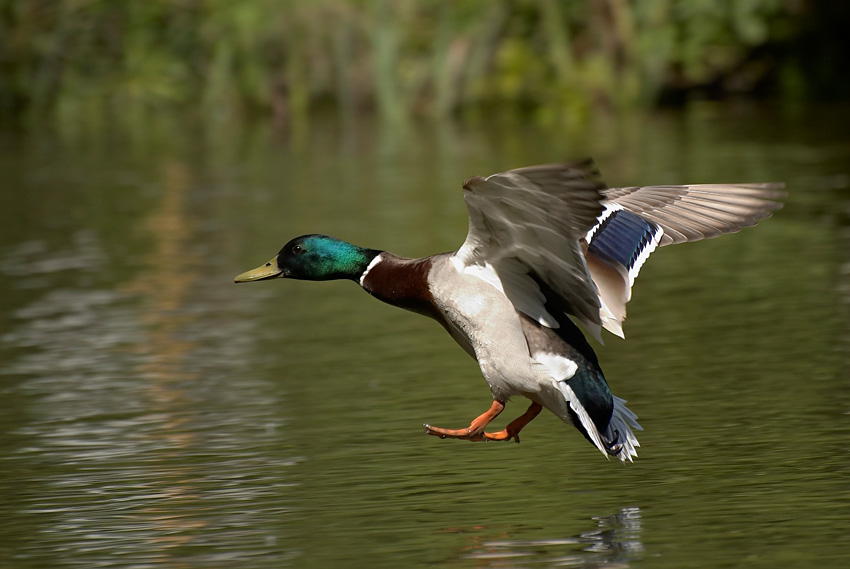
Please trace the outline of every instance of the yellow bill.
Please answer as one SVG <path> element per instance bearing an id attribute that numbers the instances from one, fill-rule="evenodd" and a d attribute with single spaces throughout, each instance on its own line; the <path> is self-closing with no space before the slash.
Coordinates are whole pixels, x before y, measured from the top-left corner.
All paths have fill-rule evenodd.
<path id="1" fill-rule="evenodd" d="M 282 270 L 278 267 L 277 258 L 275 257 L 264 265 L 245 272 L 235 277 L 234 282 L 237 283 L 259 281 L 278 277 L 282 276 Z"/>

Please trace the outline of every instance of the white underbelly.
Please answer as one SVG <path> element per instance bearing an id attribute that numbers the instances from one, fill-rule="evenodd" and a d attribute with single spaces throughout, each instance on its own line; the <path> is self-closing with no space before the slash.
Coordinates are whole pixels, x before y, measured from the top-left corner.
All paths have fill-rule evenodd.
<path id="1" fill-rule="evenodd" d="M 473 274 L 460 273 L 451 264 L 447 263 L 432 271 L 430 284 L 435 303 L 448 323 L 450 333 L 458 343 L 468 351 L 472 351 L 495 398 L 504 401 L 513 395 L 535 393 L 540 390 L 539 381 L 533 370 L 526 339 L 515 307 L 497 287 Z"/>

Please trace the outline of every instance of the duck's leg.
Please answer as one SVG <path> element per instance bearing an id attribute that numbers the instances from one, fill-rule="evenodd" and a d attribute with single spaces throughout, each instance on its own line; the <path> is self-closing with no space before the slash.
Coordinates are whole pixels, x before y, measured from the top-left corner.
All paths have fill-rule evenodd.
<path id="1" fill-rule="evenodd" d="M 484 430 L 489 423 L 493 420 L 503 411 L 505 406 L 504 402 L 494 400 L 490 408 L 484 413 L 480 415 L 473 420 L 468 428 L 464 429 L 445 429 L 425 424 L 427 434 L 444 438 L 456 438 L 473 441 L 480 441 L 485 440 L 484 434 Z"/>
<path id="2" fill-rule="evenodd" d="M 519 444 L 519 432 L 540 413 L 543 407 L 540 404 L 533 402 L 526 411 L 525 413 L 507 425 L 505 429 L 501 431 L 493 433 L 484 432 L 484 437 L 488 440 L 493 440 L 502 441 L 514 439 Z"/>
<path id="3" fill-rule="evenodd" d="M 508 424 L 506 428 L 501 431 L 490 433 L 484 431 L 487 425 L 501 413 L 505 403 L 495 400 L 489 410 L 473 420 L 468 429 L 445 429 L 425 424 L 427 434 L 444 438 L 456 438 L 473 441 L 493 440 L 504 441 L 514 439 L 518 444 L 520 431 L 541 412 L 542 406 L 537 403 L 532 403 L 523 415 Z"/>

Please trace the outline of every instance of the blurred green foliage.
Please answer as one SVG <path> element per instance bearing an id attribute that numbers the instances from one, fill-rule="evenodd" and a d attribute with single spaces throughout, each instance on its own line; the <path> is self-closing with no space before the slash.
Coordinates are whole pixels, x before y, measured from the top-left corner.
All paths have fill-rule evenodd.
<path id="1" fill-rule="evenodd" d="M 847 48 L 836 18 L 848 14 L 843 2 L 804 0 L 413 0 L 143 0 L 0 0 L 0 113 L 1 117 L 38 116 L 108 108 L 120 113 L 160 107 L 197 108 L 209 113 L 264 113 L 283 121 L 307 115 L 310 110 L 331 105 L 347 111 L 371 109 L 388 118 L 422 114 L 440 116 L 507 103 L 536 111 L 541 118 L 581 117 L 591 108 L 626 108 L 682 99 L 697 91 L 709 96 L 761 92 L 797 99 L 808 97 L 831 76 L 830 61 L 818 52 L 823 45 L 840 45 L 832 59 L 839 65 Z M 832 24 L 838 44 L 820 31 Z"/>

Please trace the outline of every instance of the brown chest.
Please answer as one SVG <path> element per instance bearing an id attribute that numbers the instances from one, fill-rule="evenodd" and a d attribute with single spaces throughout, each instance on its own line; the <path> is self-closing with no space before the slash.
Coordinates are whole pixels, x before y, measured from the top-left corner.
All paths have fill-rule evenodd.
<path id="1" fill-rule="evenodd" d="M 430 258 L 418 259 L 406 259 L 388 255 L 384 253 L 381 260 L 372 267 L 363 279 L 362 284 L 363 288 L 373 296 L 386 303 L 431 317 L 436 317 L 436 310 L 433 303 L 433 298 L 428 285 L 428 276 L 431 266 Z"/>

